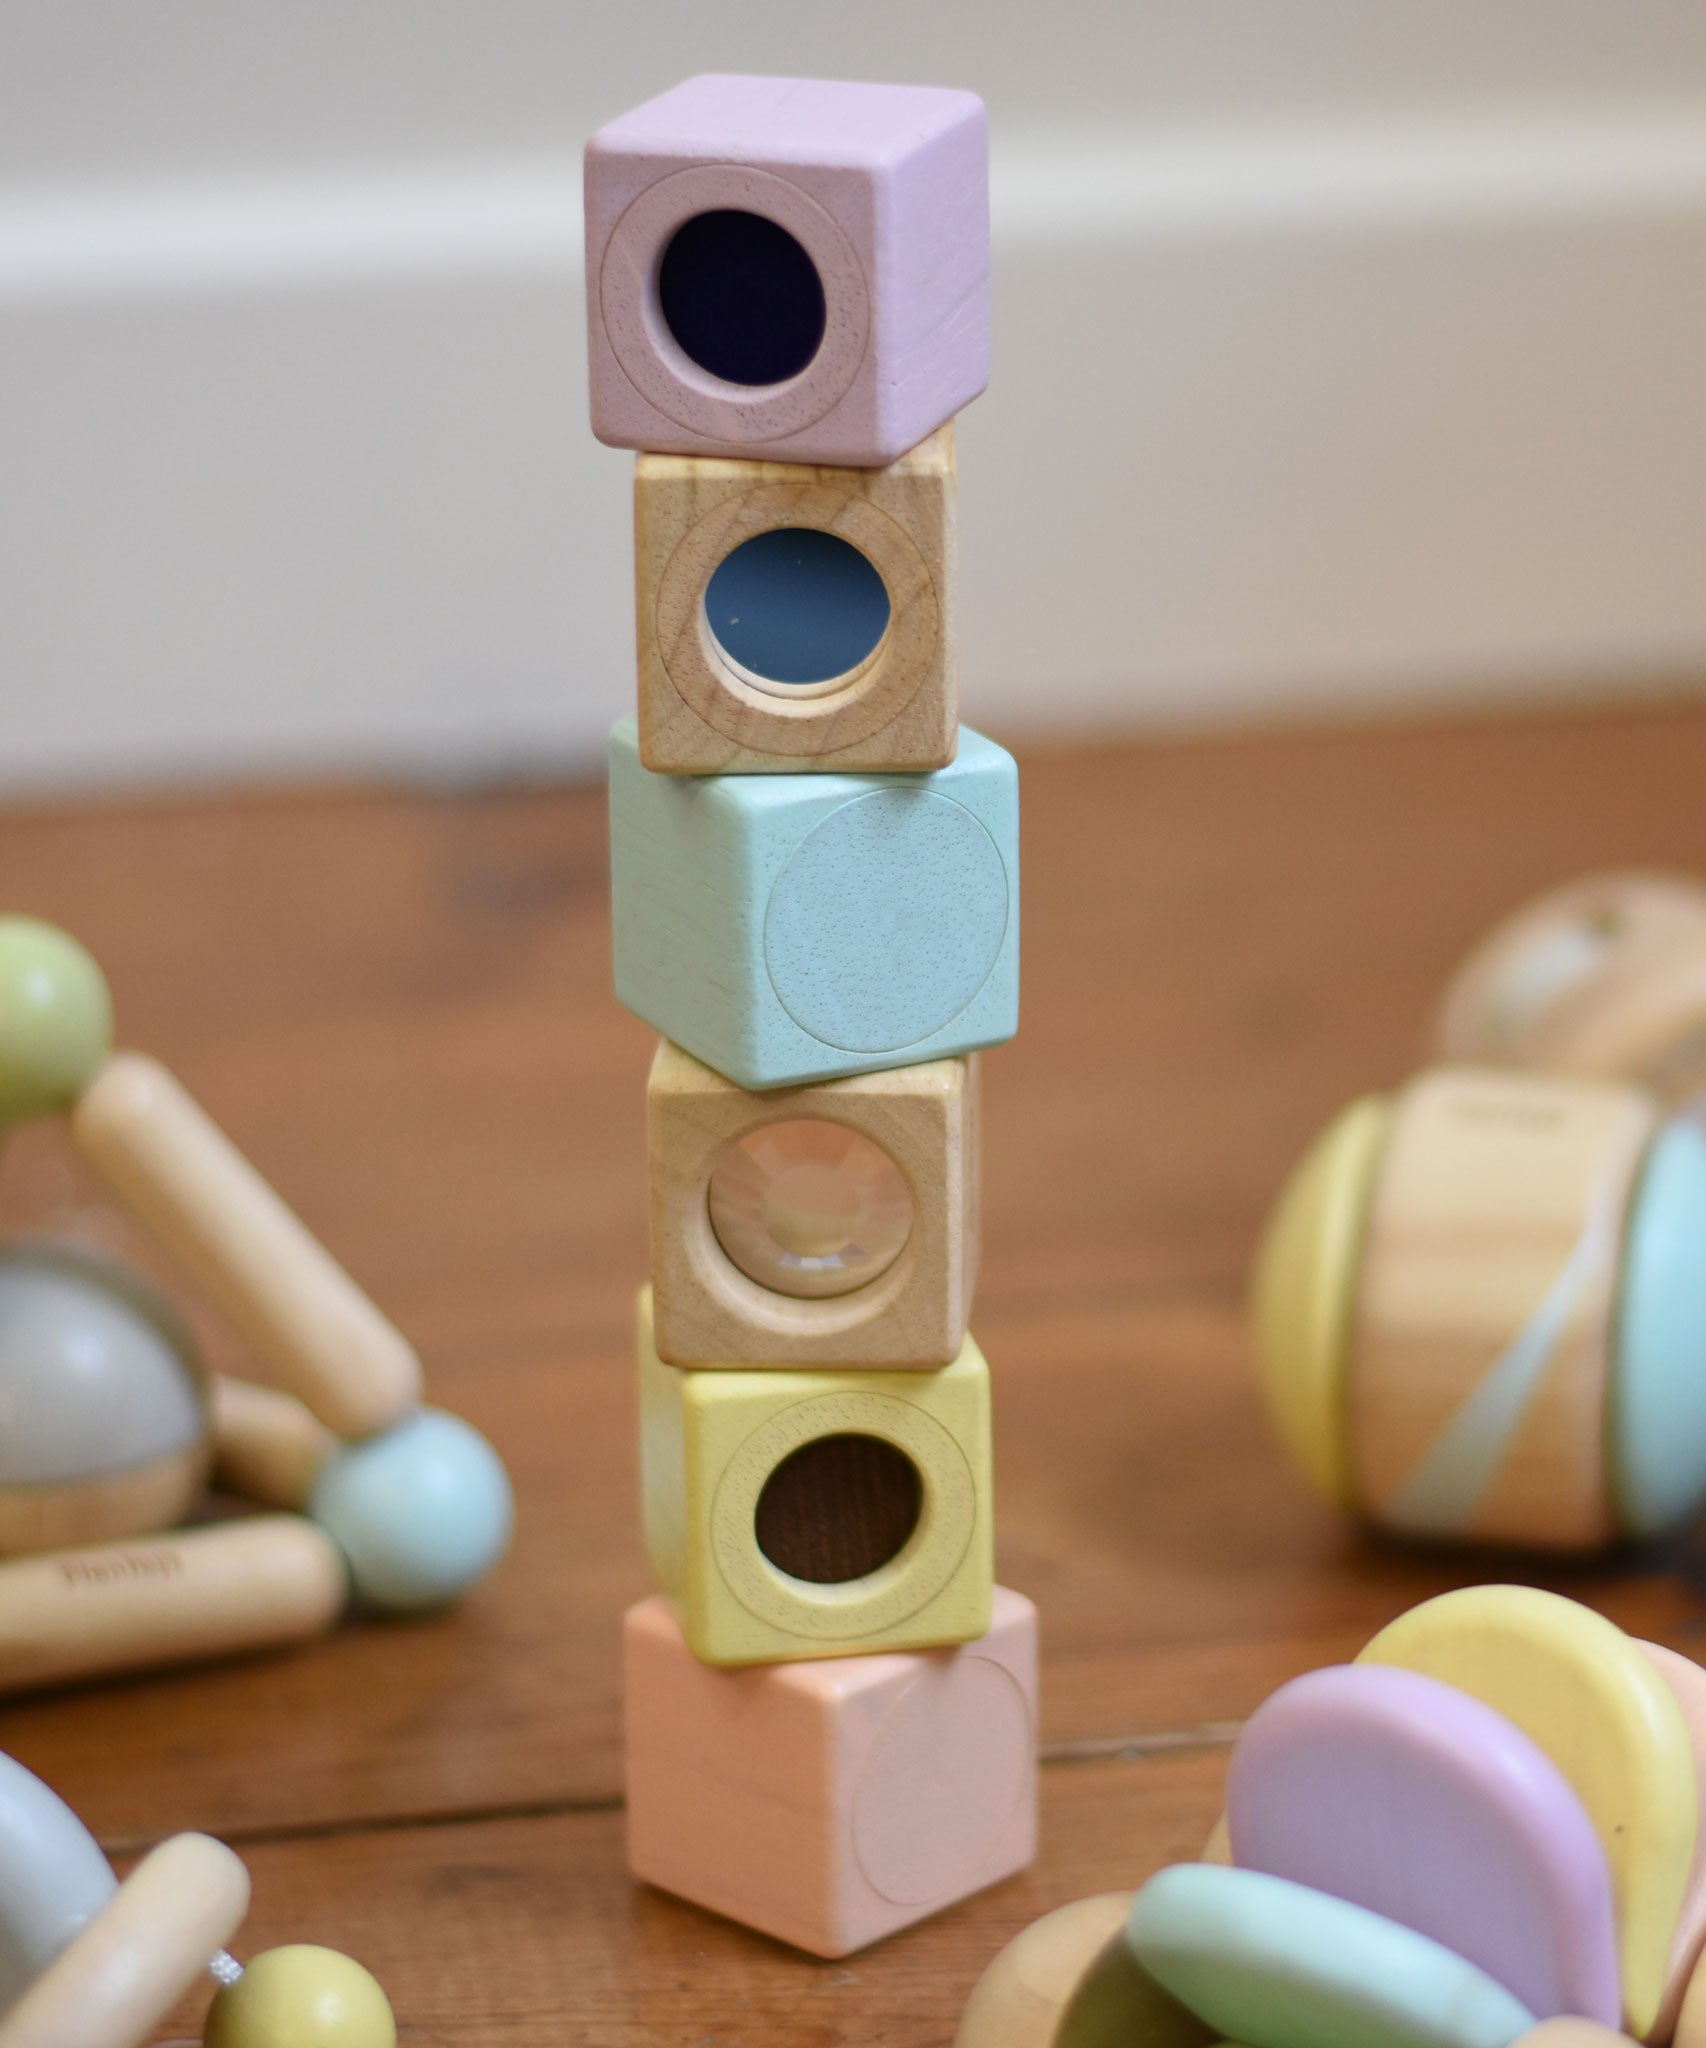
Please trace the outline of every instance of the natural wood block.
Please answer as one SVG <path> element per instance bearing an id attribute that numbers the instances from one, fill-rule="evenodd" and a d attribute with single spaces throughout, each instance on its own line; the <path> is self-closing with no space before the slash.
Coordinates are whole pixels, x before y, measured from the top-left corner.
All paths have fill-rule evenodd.
<path id="1" fill-rule="evenodd" d="M 697 1658 L 722 1665 L 836 1657 L 967 1641 L 988 1629 L 993 1578 L 989 1373 L 970 1335 L 954 1363 L 935 1372 L 684 1371 L 661 1362 L 654 1347 L 650 1289 L 641 1294 L 637 1345 L 641 1418 L 641 1478 L 646 1546 Z"/>
<path id="2" fill-rule="evenodd" d="M 1706 888 L 1695 882 L 1665 875 L 1627 872 L 1590 877 L 1544 896 L 1499 925 L 1470 956 L 1453 980 L 1441 1013 L 1438 1045 L 1449 1060 L 1639 1081 L 1668 1100 L 1680 1101 L 1706 1088 Z"/>
<path id="3" fill-rule="evenodd" d="M 943 767 L 954 758 L 958 731 L 957 480 L 952 424 L 883 469 L 818 468 L 689 456 L 643 455 L 637 460 L 634 497 L 640 754 L 646 768 L 666 773 L 785 772 L 807 769 L 903 772 Z M 858 551 L 880 577 L 889 603 L 888 625 L 874 646 L 841 672 L 803 684 L 762 674 L 721 641 L 706 596 L 718 567 L 757 536 L 790 529 L 834 536 Z M 799 600 L 782 571 L 759 592 L 779 614 Z"/>
<path id="4" fill-rule="evenodd" d="M 952 765 L 921 775 L 808 774 L 683 777 L 654 774 L 640 762 L 635 725 L 625 720 L 612 736 L 610 798 L 615 981 L 619 1000 L 666 1036 L 745 1089 L 775 1088 L 959 1055 L 1013 1037 L 1018 1021 L 1018 776 L 1010 754 L 966 728 Z"/>
<path id="5" fill-rule="evenodd" d="M 755 1094 L 743 1091 L 665 1039 L 659 1046 L 648 1085 L 652 1263 L 656 1341 L 661 1358 L 679 1367 L 933 1369 L 952 1362 L 963 1344 L 978 1259 L 978 1074 L 976 1058 L 936 1061 L 833 1082 Z"/>
<path id="6" fill-rule="evenodd" d="M 1358 1496 L 1375 1519 L 1412 1533 L 1583 1548 L 1604 1544 L 1617 1532 L 1607 1482 L 1606 1419 L 1620 1249 L 1636 1174 L 1658 1122 L 1654 1103 L 1634 1088 L 1448 1068 L 1425 1074 L 1401 1092 L 1370 1210 L 1351 1344 L 1349 1415 Z"/>
<path id="7" fill-rule="evenodd" d="M 593 432 L 608 444 L 644 450 L 738 454 L 758 448 L 778 461 L 875 466 L 890 462 L 958 412 L 987 383 L 989 251 L 986 112 L 975 94 L 934 88 L 727 75 L 696 76 L 599 130 L 585 152 L 587 299 Z"/>
<path id="8" fill-rule="evenodd" d="M 986 1634 L 957 1648 L 720 1672 L 697 1662 L 666 1601 L 655 1597 L 629 1611 L 624 1630 L 628 1854 L 635 1876 L 820 1956 L 843 1956 L 1023 1868 L 1034 1854 L 1036 1815 L 1036 1613 L 1022 1595 L 998 1589 Z"/>

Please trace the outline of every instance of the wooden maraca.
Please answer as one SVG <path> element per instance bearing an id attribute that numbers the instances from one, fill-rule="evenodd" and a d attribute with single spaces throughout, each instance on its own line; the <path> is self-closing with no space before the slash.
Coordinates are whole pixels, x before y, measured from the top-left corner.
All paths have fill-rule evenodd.
<path id="1" fill-rule="evenodd" d="M 396 2028 L 389 2004 L 374 1978 L 348 1958 L 323 1948 L 300 1946 L 267 1951 L 244 1968 L 226 1952 L 250 1904 L 249 1874 L 234 1852 L 206 1835 L 182 1834 L 158 1846 L 119 1884 L 101 1851 L 72 1809 L 14 1760 L 0 1754 L 0 2048 L 139 2048 L 177 2003 L 206 1975 L 219 1984 L 201 2038 L 214 2048 L 395 2048 Z"/>

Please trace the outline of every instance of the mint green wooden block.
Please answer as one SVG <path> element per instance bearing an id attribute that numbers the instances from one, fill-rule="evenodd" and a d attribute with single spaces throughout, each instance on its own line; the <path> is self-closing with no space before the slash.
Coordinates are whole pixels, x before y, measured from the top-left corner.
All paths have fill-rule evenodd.
<path id="1" fill-rule="evenodd" d="M 1018 797 L 1016 764 L 1000 746 L 965 729 L 953 764 L 925 774 L 660 775 L 640 765 L 634 722 L 623 721 L 612 735 L 610 785 L 615 979 L 618 998 L 657 1030 L 745 1089 L 766 1089 L 936 1060 L 1005 1041 L 1016 1033 L 1018 1018 Z"/>
<path id="2" fill-rule="evenodd" d="M 1512 1994 L 1473 1964 L 1431 1939 L 1367 1909 L 1264 1872 L 1214 1865 L 1186 1864 L 1163 1869 L 1138 1892 L 1125 1936 L 1140 1964 L 1182 2004 L 1229 2039 L 1256 2048 L 1506 2048 L 1537 2021 Z"/>

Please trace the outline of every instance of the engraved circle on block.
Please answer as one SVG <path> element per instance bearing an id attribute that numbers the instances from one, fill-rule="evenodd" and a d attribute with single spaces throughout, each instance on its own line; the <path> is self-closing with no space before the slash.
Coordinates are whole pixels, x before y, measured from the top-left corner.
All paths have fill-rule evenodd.
<path id="1" fill-rule="evenodd" d="M 1008 925 L 1008 876 L 999 848 L 988 830 L 965 806 L 926 788 L 912 787 L 864 794 L 832 811 L 796 848 L 772 887 L 765 919 L 765 962 L 774 993 L 793 1021 L 811 1037 L 840 1051 L 861 1054 L 893 1053 L 942 1031 L 976 998 L 997 963 Z"/>
<path id="2" fill-rule="evenodd" d="M 922 1905 L 960 1891 L 967 1871 L 988 1865 L 1027 1795 L 1035 1738 L 1026 1694 L 1008 1671 L 987 1658 L 963 1655 L 934 1662 L 899 1696 L 882 1723 L 861 1767 L 852 1807 L 853 1846 L 861 1871 L 875 1892 L 896 1905 Z"/>
<path id="3" fill-rule="evenodd" d="M 856 1639 L 898 1625 L 919 1612 L 947 1586 L 969 1549 L 977 1517 L 976 1487 L 966 1457 L 948 1430 L 921 1409 L 890 1395 L 864 1393 L 824 1395 L 798 1403 L 758 1427 L 734 1453 L 718 1484 L 709 1520 L 712 1552 L 728 1586 L 748 1612 L 782 1631 L 811 1640 Z M 923 1481 L 923 1508 L 911 1539 L 892 1560 L 865 1577 L 837 1585 L 796 1580 L 765 1559 L 755 1535 L 758 1502 L 773 1472 L 789 1455 L 821 1437 L 870 1435 L 892 1444 L 909 1458 Z"/>
<path id="4" fill-rule="evenodd" d="M 913 1224 L 913 1200 L 905 1177 L 892 1157 L 869 1137 L 826 1118 L 793 1118 L 762 1125 L 724 1146 L 712 1166 L 706 1198 L 712 1229 L 722 1251 L 745 1276 L 770 1291 L 806 1300 L 846 1295 L 870 1284 L 888 1270 L 907 1243 Z"/>
<path id="5" fill-rule="evenodd" d="M 655 614 L 657 645 L 671 684 L 688 707 L 726 739 L 751 741 L 755 713 L 767 721 L 810 726 L 814 745 L 826 751 L 858 743 L 883 729 L 906 709 L 931 671 L 941 630 L 941 606 L 928 563 L 903 526 L 867 500 L 819 482 L 762 485 L 713 507 L 679 540 L 659 580 Z M 879 574 L 889 597 L 889 624 L 865 660 L 829 682 L 779 695 L 775 687 L 754 680 L 725 654 L 712 629 L 703 601 L 710 576 L 740 545 L 760 534 L 790 527 L 831 533 L 857 549 Z"/>
<path id="6" fill-rule="evenodd" d="M 834 218 L 792 182 L 766 170 L 726 164 L 691 166 L 664 177 L 636 197 L 617 222 L 606 245 L 598 286 L 604 329 L 622 371 L 645 399 L 674 424 L 714 442 L 758 444 L 801 431 L 825 417 L 849 390 L 866 354 L 871 322 L 870 294 L 863 267 L 852 244 Z M 751 212 L 785 229 L 809 256 L 823 287 L 826 312 L 824 337 L 811 361 L 797 375 L 773 386 L 743 386 L 717 378 L 692 361 L 670 332 L 659 301 L 658 276 L 662 258 L 677 230 L 697 216 L 720 211 Z"/>

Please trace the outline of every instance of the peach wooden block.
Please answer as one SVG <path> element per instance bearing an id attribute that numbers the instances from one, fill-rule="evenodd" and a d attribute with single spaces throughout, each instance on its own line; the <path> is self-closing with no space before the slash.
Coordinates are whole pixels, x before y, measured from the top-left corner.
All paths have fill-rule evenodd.
<path id="1" fill-rule="evenodd" d="M 243 1863 L 225 1846 L 203 1835 L 185 1834 L 162 1844 L 139 1864 L 108 1905 L 50 1965 L 0 2023 L 0 2048 L 139 2048 L 235 1933 L 249 1905 L 249 1878 Z"/>
<path id="2" fill-rule="evenodd" d="M 941 1060 L 838 1081 L 752 1094 L 665 1040 L 654 1059 L 648 1090 L 654 1315 L 659 1354 L 677 1366 L 939 1368 L 956 1357 L 964 1340 L 977 1263 L 979 1090 L 976 1057 Z"/>
<path id="3" fill-rule="evenodd" d="M 1022 1868 L 1035 1852 L 1036 1616 L 1028 1600 L 1001 1588 L 988 1634 L 959 1648 L 716 1671 L 694 1659 L 665 1599 L 655 1597 L 630 1610 L 624 1629 L 628 1847 L 635 1876 L 817 1955 L 845 1956 Z"/>
<path id="4" fill-rule="evenodd" d="M 104 1547 L 67 1551 L 0 1565 L 0 1694 L 110 1672 L 175 1663 L 287 1643 L 323 1632 L 336 1622 L 348 1599 L 347 1571 L 337 1547 L 316 1525 L 298 1516 L 256 1517 Z"/>
<path id="5" fill-rule="evenodd" d="M 1574 2016 L 1560 2016 L 1545 2021 L 1518 2037 L 1512 2048 L 1626 2048 L 1632 2037 L 1590 2020 Z"/>
<path id="6" fill-rule="evenodd" d="M 1668 875 L 1626 872 L 1586 878 L 1530 903 L 1496 928 L 1474 951 L 1454 979 L 1442 1010 L 1438 1043 L 1448 1059 L 1641 1082 L 1668 1100 L 1679 1101 L 1706 1087 L 1706 887 Z"/>
<path id="7" fill-rule="evenodd" d="M 299 1400 L 283 1391 L 218 1374 L 211 1389 L 215 1479 L 219 1486 L 245 1500 L 285 1510 L 298 1510 L 306 1506 L 316 1478 L 339 1441 Z"/>
<path id="8" fill-rule="evenodd" d="M 1636 1645 L 1663 1679 L 1683 1715 L 1694 1757 L 1698 1829 L 1687 1886 L 1670 1953 L 1666 1988 L 1654 2026 L 1649 2031 L 1650 2040 L 1668 2041 L 1675 2029 L 1683 2000 L 1706 1943 L 1706 1671 L 1689 1659 L 1661 1645 L 1638 1641 Z"/>
<path id="9" fill-rule="evenodd" d="M 994 1579 L 989 1368 L 970 1335 L 954 1363 L 935 1372 L 684 1371 L 659 1361 L 651 1335 L 650 1290 L 640 1298 L 637 1336 L 644 1532 L 653 1567 L 675 1603 L 694 1655 L 719 1666 L 838 1656 L 968 1641 L 989 1629 Z"/>
<path id="10" fill-rule="evenodd" d="M 1133 1894 L 1116 1892 L 1075 1901 L 1030 1924 L 1003 1949 L 981 1977 L 962 2015 L 953 2048 L 1202 2048 L 1214 2039 L 1212 2031 L 1158 1987 L 1136 1960 L 1122 1934 Z"/>
<path id="11" fill-rule="evenodd" d="M 1353 1458 L 1360 1497 L 1377 1521 L 1418 1533 L 1591 1549 L 1616 1534 L 1605 1474 L 1605 1416 L 1619 1249 L 1636 1173 L 1658 1122 L 1653 1100 L 1632 1088 L 1446 1068 L 1422 1075 L 1401 1093 L 1368 1218 L 1361 1283 L 1353 1320 L 1349 1390 Z"/>
<path id="12" fill-rule="evenodd" d="M 665 773 L 797 772 L 805 768 L 898 772 L 934 769 L 954 759 L 958 730 L 957 489 L 954 432 L 951 422 L 885 469 L 819 468 L 694 456 L 641 455 L 636 462 L 635 500 L 639 752 L 646 768 Z M 765 532 L 791 527 L 832 534 L 856 548 L 880 575 L 891 605 L 888 627 L 865 660 L 841 676 L 807 687 L 773 683 L 746 670 L 719 645 L 707 616 L 705 594 L 715 569 L 742 544 Z"/>
<path id="13" fill-rule="evenodd" d="M 1545 1752 L 1573 1785 L 1595 1826 L 1609 1866 L 1618 1925 L 1624 2019 L 1631 2032 L 1645 2036 L 1658 2016 L 1695 1851 L 1698 1796 L 1694 1757 L 1683 1712 L 1648 1656 L 1614 1624 L 1575 1602 L 1530 1587 L 1476 1586 L 1433 1598 L 1400 1617 L 1368 1643 L 1358 1661 L 1393 1664 L 1437 1678 L 1483 1701 L 1513 1722 Z"/>
<path id="14" fill-rule="evenodd" d="M 342 1435 L 366 1436 L 396 1421 L 420 1396 L 420 1368 L 411 1347 L 166 1070 L 141 1054 L 119 1053 L 82 1095 L 71 1115 L 71 1131 L 81 1151 L 253 1345 L 271 1374 L 305 1401 L 322 1422 Z"/>

